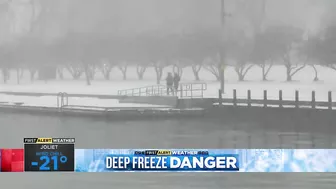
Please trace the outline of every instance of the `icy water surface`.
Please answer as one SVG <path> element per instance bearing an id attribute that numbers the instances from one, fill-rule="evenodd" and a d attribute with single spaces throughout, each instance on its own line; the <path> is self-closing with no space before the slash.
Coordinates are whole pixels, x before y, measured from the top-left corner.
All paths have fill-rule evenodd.
<path id="1" fill-rule="evenodd" d="M 76 137 L 76 148 L 279 148 L 328 148 L 333 147 L 336 140 L 333 133 L 317 132 L 298 133 L 293 130 L 288 130 L 260 128 L 257 123 L 244 123 L 226 124 L 221 120 L 175 120 L 140 122 L 111 122 L 80 118 L 64 118 L 41 116 L 35 116 L 24 114 L 0 114 L 0 125 L 3 129 L 0 133 L 0 146 L 21 148 L 23 137 Z M 97 188 L 160 188 L 164 189 L 195 188 L 212 188 L 217 189 L 230 188 L 248 189 L 259 188 L 316 189 L 314 188 L 324 189 L 335 188 L 336 174 L 308 174 L 278 173 L 274 174 L 256 173 L 172 173 L 145 173 L 73 174 L 64 173 L 56 174 L 39 173 L 35 174 L 6 174 L 0 175 L 0 185 L 15 188 L 39 188 L 46 186 L 51 189 L 56 188 L 86 189 Z"/>

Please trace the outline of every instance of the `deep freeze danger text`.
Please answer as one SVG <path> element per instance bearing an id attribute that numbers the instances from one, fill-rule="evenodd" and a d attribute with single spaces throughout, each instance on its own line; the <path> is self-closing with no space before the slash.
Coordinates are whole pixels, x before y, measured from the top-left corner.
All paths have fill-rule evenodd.
<path id="1" fill-rule="evenodd" d="M 214 170 L 218 169 L 223 170 L 228 169 L 235 170 L 239 170 L 237 157 L 231 156 L 197 156 L 199 157 L 191 156 L 186 156 L 182 157 L 174 156 L 113 156 L 105 158 L 105 165 L 106 169 L 117 170 L 170 170 L 181 170 L 179 169 L 188 170 L 197 170 L 210 169 Z"/>
<path id="2" fill-rule="evenodd" d="M 153 156 L 151 157 L 135 156 L 131 157 L 125 156 L 116 157 L 118 156 L 114 157 L 106 157 L 106 168 L 109 169 L 125 169 L 129 168 L 134 169 L 166 169 L 168 168 L 167 163 L 167 158 L 169 157 L 158 157 Z"/>

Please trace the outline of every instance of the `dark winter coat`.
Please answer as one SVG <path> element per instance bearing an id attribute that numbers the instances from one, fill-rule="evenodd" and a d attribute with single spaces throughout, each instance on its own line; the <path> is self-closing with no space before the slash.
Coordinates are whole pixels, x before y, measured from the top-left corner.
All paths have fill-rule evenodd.
<path id="1" fill-rule="evenodd" d="M 166 79 L 166 83 L 168 86 L 172 86 L 174 82 L 174 80 L 173 76 L 169 75 L 168 75 Z"/>
<path id="2" fill-rule="evenodd" d="M 175 75 L 173 81 L 174 79 L 174 85 L 177 86 L 179 85 L 180 80 L 180 76 L 179 75 Z"/>

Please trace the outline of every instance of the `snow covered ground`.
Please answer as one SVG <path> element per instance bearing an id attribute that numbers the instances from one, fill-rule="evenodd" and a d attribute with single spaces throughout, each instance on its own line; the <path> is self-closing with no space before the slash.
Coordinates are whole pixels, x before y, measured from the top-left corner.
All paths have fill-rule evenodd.
<path id="1" fill-rule="evenodd" d="M 242 82 L 237 81 L 237 76 L 232 67 L 226 70 L 226 82 L 225 89 L 226 93 L 223 97 L 232 98 L 233 89 L 237 89 L 237 94 L 239 98 L 246 98 L 249 88 L 252 92 L 252 98 L 257 99 L 262 99 L 263 91 L 268 90 L 268 99 L 278 99 L 279 90 L 283 90 L 283 100 L 293 100 L 296 89 L 300 92 L 300 100 L 311 100 L 311 95 L 312 91 L 316 91 L 316 100 L 321 101 L 327 101 L 328 91 L 333 91 L 333 98 L 336 99 L 336 72 L 330 69 L 322 67 L 318 67 L 320 81 L 313 82 L 314 76 L 314 72 L 311 67 L 307 67 L 293 77 L 294 82 L 285 82 L 286 76 L 284 66 L 275 66 L 270 72 L 268 77 L 269 81 L 265 82 L 261 82 L 261 71 L 259 67 L 254 67 L 246 76 L 246 81 Z M 116 67 L 112 72 L 110 81 L 104 80 L 101 74 L 97 72 L 96 77 L 91 86 L 87 86 L 83 77 L 79 81 L 74 81 L 69 74 L 65 71 L 65 80 L 48 81 L 48 83 L 41 81 L 36 81 L 32 84 L 29 80 L 29 73 L 26 71 L 20 85 L 17 84 L 15 71 L 12 74 L 11 80 L 6 84 L 0 84 L 0 91 L 27 92 L 41 92 L 56 93 L 60 92 L 88 94 L 107 94 L 116 95 L 118 90 L 125 89 L 156 85 L 155 74 L 154 70 L 151 68 L 145 73 L 144 80 L 138 81 L 135 68 L 129 66 L 127 80 L 123 82 L 121 73 Z M 215 81 L 215 77 L 204 69 L 200 73 L 200 79 L 208 84 L 208 89 L 204 94 L 208 97 L 218 97 L 219 82 Z M 185 68 L 182 78 L 182 82 L 195 82 L 193 74 L 190 68 Z M 164 77 L 167 72 L 171 72 L 171 68 L 165 68 Z M 162 81 L 163 85 L 166 82 Z"/>

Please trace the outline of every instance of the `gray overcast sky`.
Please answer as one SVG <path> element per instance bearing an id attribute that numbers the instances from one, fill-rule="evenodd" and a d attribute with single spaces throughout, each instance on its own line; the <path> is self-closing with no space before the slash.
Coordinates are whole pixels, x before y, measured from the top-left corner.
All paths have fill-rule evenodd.
<path id="1" fill-rule="evenodd" d="M 115 0 L 115 7 L 111 8 L 118 17 L 120 24 L 117 26 L 123 30 L 133 31 L 154 30 L 174 30 L 178 31 L 191 29 L 195 27 L 218 27 L 220 23 L 219 20 L 220 0 Z M 318 30 L 324 10 L 324 6 L 318 6 L 310 0 L 267 0 L 268 4 L 267 9 L 267 24 L 291 24 L 314 32 Z M 32 10 L 30 0 L 14 0 L 11 6 L 11 12 L 9 19 L 12 25 L 12 32 L 19 33 L 23 33 L 29 30 L 29 23 L 32 18 Z M 238 4 L 239 0 L 226 0 L 227 6 L 227 11 L 234 15 L 227 21 L 235 25 L 245 27 L 246 21 L 242 14 L 245 13 L 255 15 L 260 13 L 261 0 L 245 0 L 247 5 L 244 10 L 243 4 Z M 90 9 L 96 1 L 92 0 L 89 4 L 80 6 L 80 9 L 88 9 L 88 19 L 90 16 Z M 83 25 L 88 25 L 84 18 Z M 329 0 L 324 0 L 324 4 Z"/>

